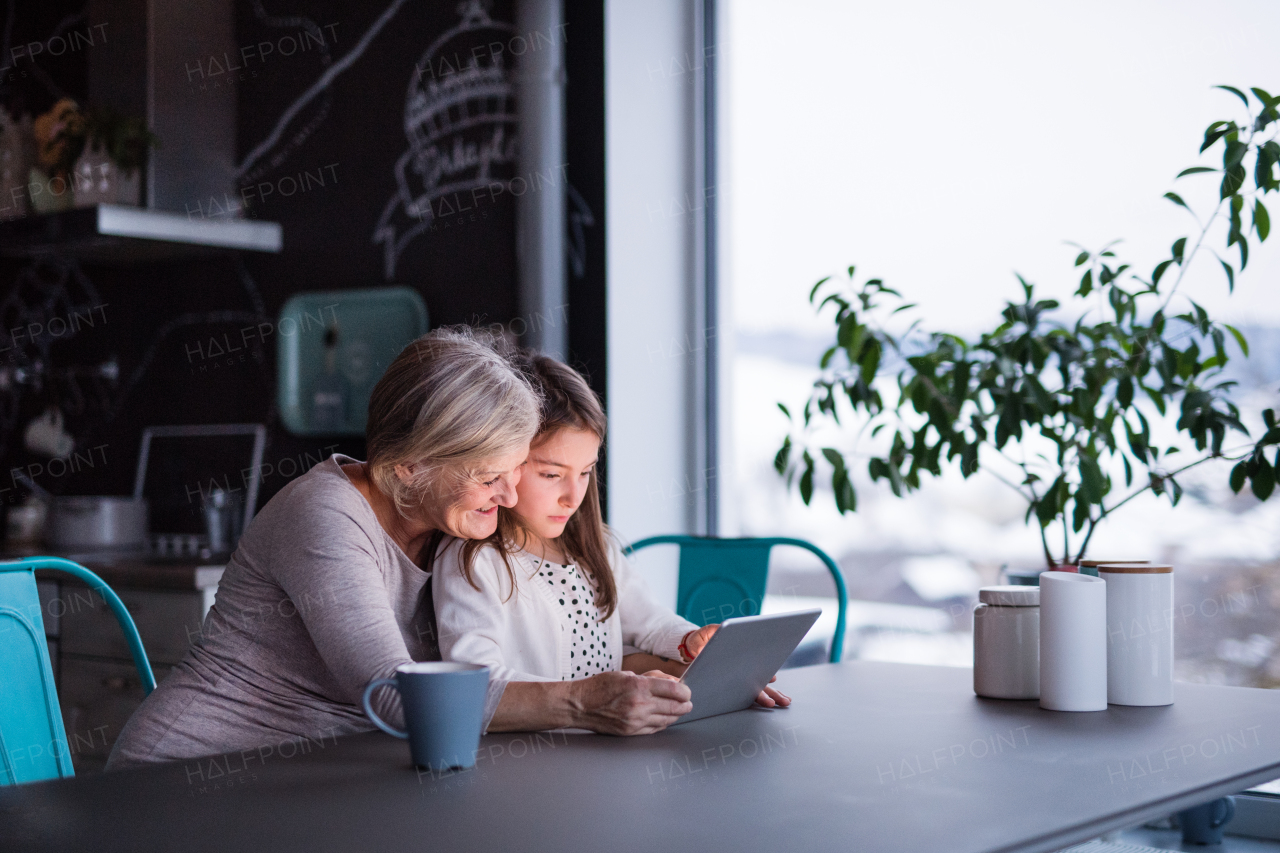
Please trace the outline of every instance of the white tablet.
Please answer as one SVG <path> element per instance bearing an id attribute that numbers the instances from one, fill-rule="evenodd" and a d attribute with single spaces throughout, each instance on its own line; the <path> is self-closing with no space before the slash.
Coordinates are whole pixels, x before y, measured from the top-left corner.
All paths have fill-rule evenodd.
<path id="1" fill-rule="evenodd" d="M 748 708 L 795 649 L 821 614 L 820 608 L 778 614 L 753 616 L 727 619 L 690 665 L 680 680 L 691 688 L 693 710 L 677 720 L 677 724 Z"/>

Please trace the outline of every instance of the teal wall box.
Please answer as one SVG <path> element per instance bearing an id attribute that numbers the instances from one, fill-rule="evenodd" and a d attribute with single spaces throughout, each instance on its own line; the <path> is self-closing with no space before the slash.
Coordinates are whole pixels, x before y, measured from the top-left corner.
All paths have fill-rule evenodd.
<path id="1" fill-rule="evenodd" d="M 296 294 L 284 304 L 277 324 L 277 402 L 285 427 L 295 435 L 363 435 L 366 426 L 368 402 L 373 388 L 395 356 L 410 342 L 428 331 L 428 313 L 422 297 L 408 286 Z"/>

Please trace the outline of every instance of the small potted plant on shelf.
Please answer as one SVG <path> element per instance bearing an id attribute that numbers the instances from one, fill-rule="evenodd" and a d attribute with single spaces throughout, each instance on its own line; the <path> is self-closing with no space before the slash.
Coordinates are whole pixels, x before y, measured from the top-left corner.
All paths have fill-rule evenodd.
<path id="1" fill-rule="evenodd" d="M 80 207 L 103 203 L 138 205 L 140 201 L 141 169 L 145 164 L 148 151 L 157 144 L 157 139 L 142 119 L 125 116 L 113 110 L 91 110 L 86 116 L 81 152 L 73 167 L 75 205 Z"/>
<path id="2" fill-rule="evenodd" d="M 46 213 L 104 203 L 136 205 L 140 202 L 141 171 L 149 150 L 157 144 L 157 139 L 142 119 L 125 116 L 112 109 L 83 110 L 71 99 L 63 98 L 33 122 L 35 164 L 31 169 L 27 188 L 33 212 Z"/>

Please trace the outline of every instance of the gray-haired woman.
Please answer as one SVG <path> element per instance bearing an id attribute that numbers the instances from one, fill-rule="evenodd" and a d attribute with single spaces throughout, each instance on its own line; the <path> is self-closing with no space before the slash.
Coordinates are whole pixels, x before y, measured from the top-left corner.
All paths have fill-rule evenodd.
<path id="1" fill-rule="evenodd" d="M 428 573 L 421 568 L 427 544 L 435 530 L 458 538 L 483 539 L 494 533 L 498 506 L 513 506 L 520 470 L 538 426 L 538 400 L 526 382 L 494 347 L 465 330 L 438 330 L 410 344 L 389 367 L 371 395 L 367 430 L 368 462 L 336 454 L 281 490 L 255 518 L 229 561 L 213 606 L 188 654 L 130 719 L 113 748 L 108 769 L 340 736 L 373 729 L 357 704 L 365 686 L 409 661 L 438 659 Z M 672 680 L 611 671 L 579 682 L 491 682 L 484 715 L 488 730 L 527 730 L 571 726 L 618 734 L 657 732 L 691 709 L 688 688 Z M 393 721 L 402 717 L 396 692 L 382 690 L 374 702 L 377 713 Z"/>

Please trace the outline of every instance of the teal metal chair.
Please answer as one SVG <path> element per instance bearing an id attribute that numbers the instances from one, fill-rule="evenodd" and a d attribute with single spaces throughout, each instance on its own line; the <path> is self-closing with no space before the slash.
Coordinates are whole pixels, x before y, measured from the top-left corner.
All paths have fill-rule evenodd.
<path id="1" fill-rule="evenodd" d="M 773 547 L 781 545 L 801 548 L 815 554 L 827 568 L 835 582 L 838 604 L 837 624 L 828 660 L 833 663 L 841 661 L 846 624 L 847 592 L 841 571 L 832 558 L 820 549 L 805 540 L 781 537 L 755 538 L 722 538 L 681 535 L 662 535 L 643 539 L 624 549 L 626 555 L 654 545 L 673 544 L 680 547 L 678 587 L 676 613 L 700 626 L 733 617 L 759 614 L 765 591 L 770 553 Z"/>
<path id="2" fill-rule="evenodd" d="M 48 652 L 35 575 L 37 569 L 57 570 L 78 578 L 103 597 L 121 625 L 147 695 L 157 685 L 135 624 L 120 599 L 98 575 L 73 561 L 50 557 L 35 557 L 12 562 L 0 562 L 0 677 L 4 686 L 0 693 L 0 786 L 74 776 L 69 747 L 63 723 Z"/>

